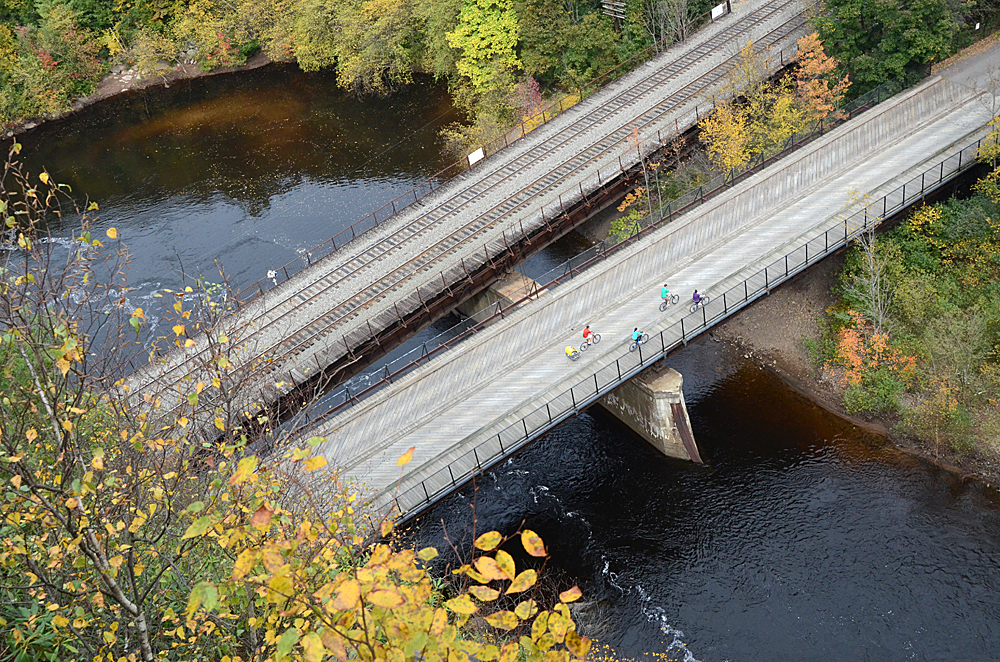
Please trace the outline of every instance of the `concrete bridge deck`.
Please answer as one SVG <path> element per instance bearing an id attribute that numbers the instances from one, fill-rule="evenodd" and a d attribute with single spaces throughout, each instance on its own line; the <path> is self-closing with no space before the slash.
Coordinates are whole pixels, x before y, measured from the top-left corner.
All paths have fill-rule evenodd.
<path id="1" fill-rule="evenodd" d="M 239 347 L 230 358 L 255 397 L 274 398 L 290 387 L 274 388 L 278 381 L 299 383 L 372 341 L 375 336 L 493 259 L 509 250 L 508 243 L 543 228 L 561 209 L 613 180 L 661 142 L 659 138 L 695 124 L 699 106 L 706 109 L 740 48 L 749 40 L 772 51 L 772 68 L 776 70 L 795 50 L 795 41 L 806 32 L 803 0 L 745 0 L 734 7 L 733 14 L 710 25 L 548 123 L 320 261 L 260 296 L 227 322 Z M 185 383 L 206 379 L 200 375 L 209 352 L 202 338 L 194 348 L 170 353 L 163 362 L 138 371 L 128 380 L 130 391 L 161 399 L 166 411 L 185 400 Z M 638 150 L 626 141 L 634 127 L 642 140 Z M 212 395 L 208 389 L 202 395 L 203 402 Z"/>
<path id="2" fill-rule="evenodd" d="M 638 365 L 638 354 L 625 352 L 630 330 L 637 325 L 654 337 L 652 351 L 681 340 L 677 322 L 688 310 L 681 305 L 659 313 L 658 286 L 665 281 L 684 295 L 695 289 L 714 296 L 707 313 L 714 316 L 724 293 L 762 292 L 768 275 L 759 270 L 784 255 L 818 254 L 842 233 L 855 233 L 862 218 L 846 216 L 870 203 L 851 204 L 851 200 L 873 200 L 875 205 L 866 216 L 873 217 L 934 184 L 940 161 L 953 157 L 939 168 L 942 178 L 955 170 L 954 154 L 972 142 L 963 155 L 967 165 L 991 115 L 979 94 L 968 87 L 935 77 L 919 87 L 896 96 L 648 236 L 635 245 L 524 306 L 513 315 L 307 433 L 328 439 L 319 449 L 342 476 L 367 487 L 382 504 L 391 500 L 401 476 L 394 461 L 413 445 L 417 450 L 399 485 L 399 508 L 405 511 L 418 507 L 425 497 L 467 477 L 486 458 L 474 457 L 473 448 L 500 444 L 514 431 L 504 452 L 554 423 L 552 413 L 571 413 L 586 402 L 587 393 L 614 387 L 616 370 L 622 378 Z M 562 346 L 577 343 L 584 323 L 603 334 L 603 341 L 575 363 L 562 356 Z M 910 186 L 900 197 L 899 185 Z"/>

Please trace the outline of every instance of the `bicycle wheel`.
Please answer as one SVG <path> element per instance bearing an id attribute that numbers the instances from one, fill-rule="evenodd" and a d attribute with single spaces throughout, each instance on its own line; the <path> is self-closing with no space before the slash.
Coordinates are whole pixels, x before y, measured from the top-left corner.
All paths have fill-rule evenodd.
<path id="1" fill-rule="evenodd" d="M 580 345 L 579 350 L 581 352 L 586 351 L 589 345 L 585 342 Z"/>
<path id="2" fill-rule="evenodd" d="M 695 313 L 698 309 L 700 304 L 698 303 L 693 303 L 690 308 L 690 312 Z"/>
<path id="3" fill-rule="evenodd" d="M 645 333 L 644 333 L 641 338 L 640 340 L 640 344 L 642 344 L 646 343 L 649 339 L 649 335 Z"/>
<path id="4" fill-rule="evenodd" d="M 666 311 L 668 305 L 665 299 L 660 305 L 659 308 L 660 312 L 662 312 Z"/>
<path id="5" fill-rule="evenodd" d="M 708 305 L 710 301 L 710 297 L 708 296 L 703 296 L 702 298 L 701 305 L 704 306 Z"/>
<path id="6" fill-rule="evenodd" d="M 592 340 L 593 344 L 595 344 L 599 343 L 601 339 L 601 335 L 597 333 L 593 333 L 595 334 L 592 334 Z"/>
<path id="7" fill-rule="evenodd" d="M 680 302 L 679 301 L 679 295 L 675 294 L 671 294 L 670 300 L 672 305 L 673 304 L 675 305 Z"/>
<path id="8" fill-rule="evenodd" d="M 629 352 L 634 352 L 638 346 L 636 341 L 632 341 L 629 346 Z"/>

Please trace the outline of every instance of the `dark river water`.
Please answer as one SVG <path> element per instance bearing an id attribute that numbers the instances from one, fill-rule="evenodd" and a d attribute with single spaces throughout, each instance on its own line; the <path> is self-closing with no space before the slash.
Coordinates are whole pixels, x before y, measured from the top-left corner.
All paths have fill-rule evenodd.
<path id="1" fill-rule="evenodd" d="M 164 287 L 176 287 L 184 274 L 218 281 L 217 259 L 236 287 L 245 287 L 292 260 L 448 165 L 437 138 L 441 127 L 459 119 L 444 86 L 424 82 L 387 99 L 355 99 L 337 89 L 333 73 L 306 74 L 293 67 L 273 66 L 249 72 L 183 81 L 116 98 L 87 109 L 69 120 L 43 126 L 21 137 L 26 162 L 34 173 L 45 167 L 55 178 L 100 204 L 100 230 L 114 225 L 135 258 L 128 275 L 134 290 L 129 302 L 156 314 L 151 294 Z"/>
<path id="2" fill-rule="evenodd" d="M 561 427 L 426 514 L 414 524 L 416 542 L 444 547 L 442 522 L 451 540 L 469 546 L 473 501 L 479 530 L 515 531 L 522 522 L 542 535 L 552 552 L 544 586 L 559 591 L 577 582 L 585 593 L 576 613 L 582 631 L 625 656 L 748 662 L 786 660 L 1000 660 L 1000 500 L 994 491 L 902 454 L 805 400 L 780 381 L 704 338 L 671 357 L 670 363 L 683 374 L 695 435 L 707 464 L 702 467 L 663 458 L 598 406 Z M 131 301 L 155 321 L 154 292 L 179 284 L 183 273 L 213 275 L 213 260 L 220 260 L 237 286 L 248 284 L 327 238 L 446 165 L 435 136 L 442 125 L 457 119 L 444 88 L 425 82 L 387 100 L 355 100 L 337 91 L 333 76 L 275 67 L 243 74 L 184 82 L 103 103 L 65 122 L 45 126 L 21 138 L 32 170 L 42 167 L 101 205 L 100 227 L 115 226 L 134 254 Z M 524 270 L 541 273 L 586 246 L 576 234 L 530 259 Z M 423 333 L 438 333 L 454 320 L 444 320 Z"/>
<path id="3" fill-rule="evenodd" d="M 450 540 L 467 549 L 474 502 L 478 533 L 493 529 L 509 534 L 523 524 L 541 534 L 553 556 L 546 569 L 552 592 L 579 584 L 585 594 L 576 613 L 580 629 L 631 660 L 659 651 L 666 660 L 744 661 L 917 660 L 1000 660 L 1000 498 L 978 482 L 965 481 L 899 451 L 809 402 L 773 374 L 747 364 L 707 337 L 672 356 L 668 362 L 685 376 L 684 389 L 704 467 L 665 458 L 599 406 L 555 430 L 466 489 L 444 501 L 414 522 L 418 544 L 447 549 L 442 524 Z M 457 555 L 447 550 L 441 559 L 454 563 Z"/>

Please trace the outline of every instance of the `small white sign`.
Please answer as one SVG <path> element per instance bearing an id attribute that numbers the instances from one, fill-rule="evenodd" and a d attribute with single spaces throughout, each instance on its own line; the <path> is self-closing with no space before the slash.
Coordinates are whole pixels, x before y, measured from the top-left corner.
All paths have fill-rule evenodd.
<path id="1" fill-rule="evenodd" d="M 714 20 L 726 14 L 726 3 L 722 3 L 712 9 L 711 17 L 713 21 Z"/>
<path id="2" fill-rule="evenodd" d="M 468 159 L 470 167 L 484 158 L 484 152 L 483 148 L 480 148 L 468 155 Z"/>

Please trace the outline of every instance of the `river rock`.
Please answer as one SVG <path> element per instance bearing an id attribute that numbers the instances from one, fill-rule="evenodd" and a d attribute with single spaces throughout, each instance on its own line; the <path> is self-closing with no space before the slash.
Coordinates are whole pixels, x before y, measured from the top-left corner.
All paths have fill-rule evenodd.
<path id="1" fill-rule="evenodd" d="M 110 68 L 110 73 L 117 75 L 123 73 L 125 70 L 125 65 L 121 64 L 115 64 Z"/>

